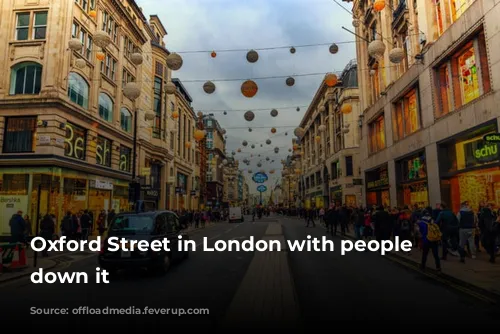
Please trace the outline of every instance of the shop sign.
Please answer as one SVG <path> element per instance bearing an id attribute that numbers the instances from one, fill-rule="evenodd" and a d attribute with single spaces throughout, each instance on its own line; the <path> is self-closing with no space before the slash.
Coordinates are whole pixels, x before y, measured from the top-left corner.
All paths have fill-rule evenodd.
<path id="1" fill-rule="evenodd" d="M 94 182 L 94 188 L 96 189 L 109 190 L 113 190 L 113 183 L 109 181 L 102 180 L 96 179 Z"/>
<path id="2" fill-rule="evenodd" d="M 470 157 L 472 155 L 473 159 L 477 162 L 482 163 L 486 163 L 494 161 L 499 159 L 499 152 L 498 143 L 484 141 L 481 139 L 464 145 L 465 153 L 466 157 Z"/>
<path id="3" fill-rule="evenodd" d="M 372 181 L 367 183 L 367 188 L 370 189 L 389 185 L 389 179 L 387 178 L 383 178 L 375 181 Z"/>
<path id="4" fill-rule="evenodd" d="M 145 196 L 152 198 L 158 198 L 159 196 L 159 190 L 155 189 L 148 189 L 150 190 L 145 190 Z"/>
<path id="5" fill-rule="evenodd" d="M 263 185 L 261 185 L 257 187 L 257 191 L 261 193 L 265 192 L 267 191 L 267 187 Z"/>
<path id="6" fill-rule="evenodd" d="M 72 124 L 66 123 L 65 129 L 66 133 L 64 144 L 65 144 L 65 156 L 81 160 L 85 160 L 86 134 L 86 130 L 82 128 Z"/>
<path id="7" fill-rule="evenodd" d="M 140 175 L 143 176 L 150 176 L 151 174 L 151 168 L 149 167 L 142 167 L 140 171 Z"/>
<path id="8" fill-rule="evenodd" d="M 500 133 L 494 133 L 492 134 L 488 134 L 483 137 L 483 140 L 488 142 L 499 143 L 500 143 Z"/>
<path id="9" fill-rule="evenodd" d="M 130 165 L 131 157 L 131 149 L 127 147 L 123 146 L 120 146 L 120 153 L 119 170 L 127 172 L 130 172 L 131 163 Z"/>
<path id="10" fill-rule="evenodd" d="M 106 138 L 100 136 L 99 135 L 97 139 L 96 152 L 96 156 L 97 164 L 110 167 L 111 165 L 111 149 L 112 145 L 110 140 Z"/>
<path id="11" fill-rule="evenodd" d="M 361 185 L 363 184 L 363 180 L 361 179 L 353 179 L 353 185 Z"/>

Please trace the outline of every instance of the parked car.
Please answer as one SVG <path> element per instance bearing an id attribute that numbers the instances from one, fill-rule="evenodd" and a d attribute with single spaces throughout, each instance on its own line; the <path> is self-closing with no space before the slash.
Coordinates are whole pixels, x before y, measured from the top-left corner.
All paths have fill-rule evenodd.
<path id="1" fill-rule="evenodd" d="M 182 240 L 188 240 L 189 236 L 183 230 L 179 223 L 179 218 L 174 212 L 168 211 L 149 211 L 151 212 L 131 213 L 118 213 L 110 224 L 106 238 L 102 242 L 101 252 L 98 258 L 99 266 L 111 273 L 115 273 L 118 269 L 124 269 L 134 267 L 142 267 L 165 274 L 173 263 L 188 258 L 189 254 L 188 250 L 182 252 L 178 251 L 179 235 L 182 235 Z M 157 252 L 151 250 L 145 251 L 141 251 L 137 249 L 133 251 L 125 251 L 123 250 L 113 251 L 109 249 L 108 238 L 112 237 L 123 238 L 127 240 L 146 240 L 149 244 L 154 240 L 162 240 L 166 239 L 170 240 L 169 251 L 164 250 Z"/>

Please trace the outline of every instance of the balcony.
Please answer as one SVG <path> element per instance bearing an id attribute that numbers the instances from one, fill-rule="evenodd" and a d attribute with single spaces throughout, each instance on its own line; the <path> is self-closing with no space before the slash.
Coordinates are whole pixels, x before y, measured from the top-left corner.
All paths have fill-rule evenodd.
<path id="1" fill-rule="evenodd" d="M 400 0 L 398 6 L 394 9 L 393 14 L 392 29 L 394 30 L 398 30 L 397 27 L 403 25 L 402 23 L 406 22 L 405 17 L 407 16 L 408 10 L 407 4 L 407 0 Z"/>

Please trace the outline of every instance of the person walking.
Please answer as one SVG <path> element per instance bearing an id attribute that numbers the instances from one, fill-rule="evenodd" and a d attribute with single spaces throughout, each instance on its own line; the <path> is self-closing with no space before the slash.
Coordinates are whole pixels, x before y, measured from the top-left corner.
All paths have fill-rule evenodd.
<path id="1" fill-rule="evenodd" d="M 18 212 L 12 216 L 9 222 L 11 234 L 11 243 L 25 243 L 26 239 L 25 240 L 26 223 L 24 219 L 23 218 L 23 212 L 22 210 L 18 210 Z"/>
<path id="2" fill-rule="evenodd" d="M 483 246 L 487 252 L 490 257 L 489 262 L 494 264 L 496 255 L 495 249 L 496 239 L 500 231 L 500 222 L 499 224 L 500 217 L 496 217 L 492 210 L 492 205 L 488 203 L 484 209 L 481 212 L 479 224 L 479 227 L 481 231 L 482 241 Z"/>
<path id="3" fill-rule="evenodd" d="M 470 207 L 468 202 L 463 202 L 460 210 L 457 216 L 459 223 L 459 244 L 460 262 L 465 263 L 465 247 L 468 243 L 472 259 L 476 259 L 476 252 L 474 238 L 474 230 L 476 226 L 476 216 Z"/>
<path id="4" fill-rule="evenodd" d="M 46 214 L 43 218 L 40 225 L 40 237 L 44 238 L 47 241 L 51 241 L 54 239 L 55 231 L 55 226 L 54 222 L 52 218 L 49 214 Z M 46 247 L 42 252 L 42 256 L 44 257 L 48 257 L 49 255 Z"/>
<path id="5" fill-rule="evenodd" d="M 453 213 L 448 207 L 446 203 L 442 202 L 440 205 L 440 211 L 437 216 L 436 223 L 440 228 L 442 235 L 442 260 L 446 260 L 448 253 L 456 256 L 457 255 L 456 251 L 458 243 L 458 237 L 459 223 L 457 217 Z"/>
<path id="6" fill-rule="evenodd" d="M 426 264 L 429 251 L 431 251 L 434 258 L 436 269 L 437 271 L 441 271 L 441 265 L 438 250 L 439 243 L 442 237 L 439 227 L 432 219 L 432 208 L 428 207 L 422 211 L 422 216 L 418 222 L 422 240 L 422 245 L 423 249 L 421 263 L 421 270 L 426 270 Z"/>

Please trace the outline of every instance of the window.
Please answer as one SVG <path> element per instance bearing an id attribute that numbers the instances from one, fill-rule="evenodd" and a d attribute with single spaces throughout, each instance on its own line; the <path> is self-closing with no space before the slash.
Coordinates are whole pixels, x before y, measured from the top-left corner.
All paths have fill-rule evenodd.
<path id="1" fill-rule="evenodd" d="M 125 36 L 124 49 L 124 53 L 125 57 L 130 58 L 130 55 L 135 52 L 138 48 L 135 44 L 129 37 Z"/>
<path id="2" fill-rule="evenodd" d="M 370 153 L 374 153 L 381 150 L 385 148 L 385 132 L 384 125 L 385 127 L 384 115 L 380 115 L 380 116 L 369 124 L 369 149 Z"/>
<path id="3" fill-rule="evenodd" d="M 79 5 L 84 11 L 88 13 L 89 11 L 94 10 L 95 10 L 95 0 L 75 0 L 75 3 Z"/>
<path id="4" fill-rule="evenodd" d="M 108 33 L 114 43 L 117 43 L 118 38 L 117 31 L 117 25 L 114 19 L 105 11 L 103 13 L 103 17 L 102 30 Z"/>
<path id="5" fill-rule="evenodd" d="M 462 14 L 466 11 L 475 0 L 435 0 L 434 2 L 436 7 L 435 10 L 436 19 L 438 26 L 438 32 L 440 36 L 446 29 L 457 20 L 459 19 Z"/>
<path id="6" fill-rule="evenodd" d="M 173 112 L 175 110 L 175 106 L 174 102 L 170 102 L 170 110 Z"/>
<path id="7" fill-rule="evenodd" d="M 126 132 L 130 133 L 132 130 L 132 115 L 130 111 L 126 108 L 121 108 L 120 113 L 120 119 L 121 129 Z"/>
<path id="8" fill-rule="evenodd" d="M 85 79 L 78 74 L 73 72 L 70 72 L 68 79 L 69 84 L 68 89 L 68 95 L 71 101 L 81 106 L 86 109 L 88 108 L 89 86 Z"/>
<path id="9" fill-rule="evenodd" d="M 174 140 L 175 136 L 174 132 L 170 132 L 170 149 L 173 150 L 174 150 L 174 146 L 175 144 Z"/>
<path id="10" fill-rule="evenodd" d="M 393 116 L 393 124 L 394 140 L 400 140 L 417 131 L 420 127 L 419 111 L 418 100 L 418 92 L 417 88 L 413 88 L 403 97 L 394 103 Z"/>
<path id="11" fill-rule="evenodd" d="M 99 98 L 99 117 L 107 121 L 108 122 L 112 122 L 113 118 L 113 102 L 110 97 L 106 94 L 104 93 L 100 93 Z"/>
<path id="12" fill-rule="evenodd" d="M 108 139 L 101 136 L 97 136 L 96 157 L 96 164 L 104 166 L 111 167 L 111 156 L 112 144 L 111 140 Z"/>
<path id="13" fill-rule="evenodd" d="M 213 139 L 213 132 L 211 131 L 207 133 L 207 139 Z"/>
<path id="14" fill-rule="evenodd" d="M 480 32 L 456 52 L 447 60 L 435 68 L 435 74 L 436 84 L 438 88 L 437 100 L 438 109 L 436 115 L 440 117 L 469 103 L 491 90 L 491 86 L 488 65 L 484 32 Z"/>
<path id="15" fill-rule="evenodd" d="M 155 75 L 160 76 L 158 77 L 163 77 L 164 69 L 163 64 L 157 61 L 155 63 Z"/>
<path id="16" fill-rule="evenodd" d="M 213 142 L 210 140 L 206 142 L 206 148 L 209 149 L 213 149 Z"/>
<path id="17" fill-rule="evenodd" d="M 207 127 L 212 127 L 212 120 L 207 120 Z"/>
<path id="18" fill-rule="evenodd" d="M 346 156 L 345 159 L 346 170 L 345 171 L 345 176 L 353 176 L 353 157 L 351 156 Z"/>
<path id="19" fill-rule="evenodd" d="M 15 39 L 19 41 L 27 40 L 32 39 L 37 40 L 41 40 L 46 38 L 47 19 L 48 11 L 41 11 L 39 12 L 25 12 L 16 14 L 16 34 Z"/>
<path id="20" fill-rule="evenodd" d="M 3 153 L 27 153 L 35 151 L 36 142 L 35 138 L 37 118 L 35 117 L 7 117 L 6 119 L 3 149 Z"/>
<path id="21" fill-rule="evenodd" d="M 161 97 L 162 89 L 162 78 L 156 77 L 155 76 L 154 87 L 154 109 L 155 117 L 153 127 L 153 137 L 156 138 L 160 138 L 161 128 L 161 123 L 162 101 L 162 95 Z"/>
<path id="22" fill-rule="evenodd" d="M 23 94 L 40 94 L 41 85 L 42 67 L 40 64 L 31 62 L 22 62 L 24 63 L 19 63 L 13 66 L 11 72 L 11 77 L 10 94 L 14 95 Z"/>
<path id="23" fill-rule="evenodd" d="M 79 53 L 80 54 L 88 60 L 91 60 L 92 58 L 93 40 L 91 35 L 86 31 L 76 22 L 74 22 L 72 28 L 72 38 L 78 38 L 82 44 L 82 48 Z"/>
<path id="24" fill-rule="evenodd" d="M 129 148 L 124 146 L 120 146 L 120 153 L 119 166 L 119 170 L 127 172 L 130 172 L 131 166 L 131 155 L 132 157 L 131 151 L 133 151 Z"/>
<path id="25" fill-rule="evenodd" d="M 110 54 L 106 53 L 106 57 L 104 61 L 101 62 L 101 73 L 105 75 L 105 76 L 113 81 L 115 80 L 116 74 L 117 61 L 113 58 Z"/>
<path id="26" fill-rule="evenodd" d="M 123 70 L 122 81 L 122 86 L 125 87 L 125 85 L 129 82 L 135 82 L 135 77 L 131 74 L 125 69 Z"/>
<path id="27" fill-rule="evenodd" d="M 339 177 L 340 171 L 340 161 L 336 161 L 331 164 L 331 178 L 333 179 L 337 179 Z"/>

